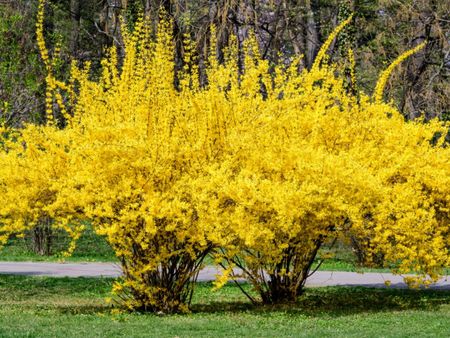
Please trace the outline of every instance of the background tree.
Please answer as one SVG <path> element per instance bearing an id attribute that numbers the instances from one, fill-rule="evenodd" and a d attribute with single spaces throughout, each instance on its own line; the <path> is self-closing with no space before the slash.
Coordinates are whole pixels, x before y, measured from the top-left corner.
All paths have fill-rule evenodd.
<path id="1" fill-rule="evenodd" d="M 448 80 L 450 64 L 449 31 L 449 10 L 445 1 L 405 0 L 265 0 L 261 1 L 243 0 L 192 1 L 180 0 L 55 0 L 50 3 L 48 9 L 54 13 L 47 16 L 47 35 L 61 42 L 62 60 L 74 59 L 91 62 L 96 65 L 104 54 L 105 47 L 114 44 L 122 46 L 119 18 L 122 14 L 126 22 L 133 23 L 142 10 L 154 24 L 158 21 L 160 9 L 164 9 L 174 20 L 174 35 L 177 47 L 175 62 L 181 69 L 183 49 L 182 44 L 183 34 L 187 34 L 197 42 L 196 53 L 199 60 L 204 60 L 210 39 L 210 24 L 216 25 L 218 57 L 223 58 L 222 51 L 227 44 L 230 34 L 237 34 L 240 49 L 250 29 L 254 30 L 264 58 L 275 64 L 303 55 L 299 68 L 310 68 L 319 47 L 331 30 L 352 12 L 356 13 L 354 21 L 329 49 L 334 59 L 345 63 L 348 48 L 352 47 L 355 53 L 358 76 L 358 83 L 367 94 L 372 91 L 377 74 L 398 55 L 426 40 L 428 45 L 422 52 L 412 58 L 395 73 L 387 89 L 387 97 L 393 99 L 407 119 L 413 119 L 419 116 L 448 118 L 450 89 Z M 42 92 L 36 60 L 22 60 L 26 54 L 28 58 L 37 57 L 33 46 L 36 0 L 11 0 L 0 2 L 3 32 L 2 37 L 5 47 L 1 49 L 1 58 L 4 69 L 0 95 L 3 101 L 9 102 L 9 108 L 1 108 L 1 116 L 8 121 L 25 119 L 38 121 L 43 107 L 39 102 Z"/>

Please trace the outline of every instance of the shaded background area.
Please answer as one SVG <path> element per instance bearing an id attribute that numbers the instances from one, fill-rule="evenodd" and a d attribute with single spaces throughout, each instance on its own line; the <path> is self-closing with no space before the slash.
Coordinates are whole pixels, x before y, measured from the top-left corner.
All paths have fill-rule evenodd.
<path id="1" fill-rule="evenodd" d="M 227 45 L 230 35 L 235 34 L 238 38 L 240 47 L 251 30 L 255 32 L 263 57 L 274 63 L 290 63 L 293 58 L 303 55 L 299 70 L 310 67 L 319 48 L 331 30 L 351 13 L 355 13 L 354 21 L 335 42 L 331 49 L 331 57 L 341 65 L 341 72 L 348 73 L 349 64 L 347 54 L 349 47 L 355 51 L 356 57 L 358 85 L 367 93 L 371 93 L 379 73 L 402 52 L 426 40 L 426 48 L 403 64 L 395 73 L 388 86 L 386 96 L 394 101 L 407 119 L 439 117 L 444 120 L 449 120 L 450 72 L 450 10 L 446 1 L 432 0 L 261 0 L 200 0 L 196 1 L 178 0 L 50 0 L 46 6 L 45 31 L 48 46 L 52 53 L 58 54 L 59 60 L 56 65 L 57 76 L 62 79 L 67 77 L 69 60 L 92 61 L 94 71 L 99 68 L 99 62 L 107 47 L 113 45 L 122 46 L 119 17 L 123 15 L 125 25 L 131 27 L 140 12 L 144 12 L 152 25 L 156 25 L 162 8 L 173 19 L 176 49 L 175 62 L 177 67 L 182 67 L 183 46 L 182 41 L 183 33 L 192 37 L 197 43 L 196 54 L 198 62 L 202 65 L 210 42 L 210 24 L 216 25 L 219 59 L 223 47 Z M 25 121 L 44 122 L 44 74 L 35 42 L 35 19 L 38 0 L 0 0 L 0 121 L 12 125 L 19 125 Z"/>

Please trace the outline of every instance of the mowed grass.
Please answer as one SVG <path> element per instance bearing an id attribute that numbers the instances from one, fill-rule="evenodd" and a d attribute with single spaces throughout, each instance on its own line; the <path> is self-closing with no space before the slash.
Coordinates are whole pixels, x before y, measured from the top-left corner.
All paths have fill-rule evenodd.
<path id="1" fill-rule="evenodd" d="M 52 242 L 52 254 L 48 256 L 35 254 L 31 248 L 31 240 L 28 236 L 24 238 L 13 238 L 8 241 L 7 245 L 0 250 L 0 261 L 38 261 L 57 262 L 62 260 L 72 262 L 116 262 L 117 258 L 107 242 L 104 238 L 96 234 L 90 226 L 81 236 L 77 243 L 76 249 L 70 257 L 64 257 L 63 254 L 68 248 L 69 240 L 68 236 L 61 232 L 54 234 Z"/>
<path id="2" fill-rule="evenodd" d="M 377 289 L 335 287 L 308 289 L 296 305 L 282 306 L 252 306 L 232 283 L 217 291 L 213 291 L 211 283 L 200 283 L 196 289 L 191 313 L 184 315 L 163 315 L 128 313 L 114 314 L 104 300 L 108 295 L 113 279 L 79 278 L 74 279 L 62 278 L 8 276 L 2 275 L 0 279 L 0 337 L 331 337 L 450 337 L 450 291 Z"/>

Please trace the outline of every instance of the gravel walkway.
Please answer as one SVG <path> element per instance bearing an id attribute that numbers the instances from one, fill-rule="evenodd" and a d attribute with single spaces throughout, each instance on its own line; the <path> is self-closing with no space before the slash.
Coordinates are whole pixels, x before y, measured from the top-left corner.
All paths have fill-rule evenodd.
<path id="1" fill-rule="evenodd" d="M 52 263 L 30 262 L 0 262 L 0 274 L 9 274 L 39 276 L 66 277 L 115 277 L 120 276 L 121 272 L 120 268 L 117 264 L 111 263 Z M 309 278 L 306 284 L 308 286 L 337 286 L 335 285 L 349 286 L 386 287 L 385 281 L 391 281 L 391 287 L 400 288 L 406 288 L 403 278 L 389 273 L 364 273 L 328 271 L 318 271 Z M 216 274 L 220 274 L 220 270 L 214 267 L 206 267 L 199 274 L 199 281 L 209 281 L 214 280 Z M 432 285 L 430 288 L 450 290 L 450 276 L 446 276 L 437 283 Z"/>

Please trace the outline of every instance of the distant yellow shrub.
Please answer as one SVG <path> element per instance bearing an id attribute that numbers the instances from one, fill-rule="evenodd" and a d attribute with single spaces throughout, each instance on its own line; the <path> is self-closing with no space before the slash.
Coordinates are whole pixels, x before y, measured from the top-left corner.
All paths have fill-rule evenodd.
<path id="1" fill-rule="evenodd" d="M 63 108 L 64 129 L 58 129 L 52 103 L 48 105 L 49 124 L 45 126 L 28 125 L 20 131 L 2 130 L 3 140 L 0 155 L 0 239 L 4 243 L 10 235 L 31 228 L 43 217 L 52 217 L 55 226 L 65 228 L 76 241 L 83 228 L 78 220 L 90 219 L 98 233 L 105 236 L 123 265 L 124 279 L 113 288 L 130 309 L 171 312 L 186 310 L 192 295 L 193 285 L 206 254 L 214 252 L 218 261 L 242 268 L 242 273 L 267 303 L 294 301 L 302 289 L 318 249 L 327 238 L 340 234 L 358 239 L 366 251 L 368 261 L 372 255 L 383 254 L 386 266 L 395 265 L 395 272 L 418 272 L 417 278 L 409 280 L 412 284 L 436 279 L 449 262 L 450 170 L 450 148 L 442 145 L 442 137 L 432 144 L 438 132 L 442 134 L 450 127 L 439 122 L 405 122 L 396 109 L 378 99 L 382 90 L 378 87 L 375 101 L 361 92 L 358 99 L 347 92 L 333 64 L 324 63 L 325 48 L 343 26 L 339 27 L 326 43 L 311 71 L 297 72 L 297 64 L 271 66 L 259 56 L 255 41 L 251 37 L 246 44 L 243 71 L 238 71 L 236 42 L 231 42 L 222 64 L 217 63 L 213 47 L 207 69 L 208 86 L 200 87 L 196 65 L 187 40 L 186 67 L 179 74 L 179 87 L 174 86 L 173 46 L 170 23 L 161 21 L 154 39 L 149 28 L 140 19 L 132 32 L 124 35 L 125 55 L 120 66 L 115 48 L 102 62 L 102 74 L 98 80 L 89 79 L 89 67 L 73 68 L 70 84 L 59 83 L 49 72 L 48 100 L 63 106 L 62 93 L 70 97 L 73 107 L 71 115 Z M 46 47 L 40 32 L 40 46 Z"/>

